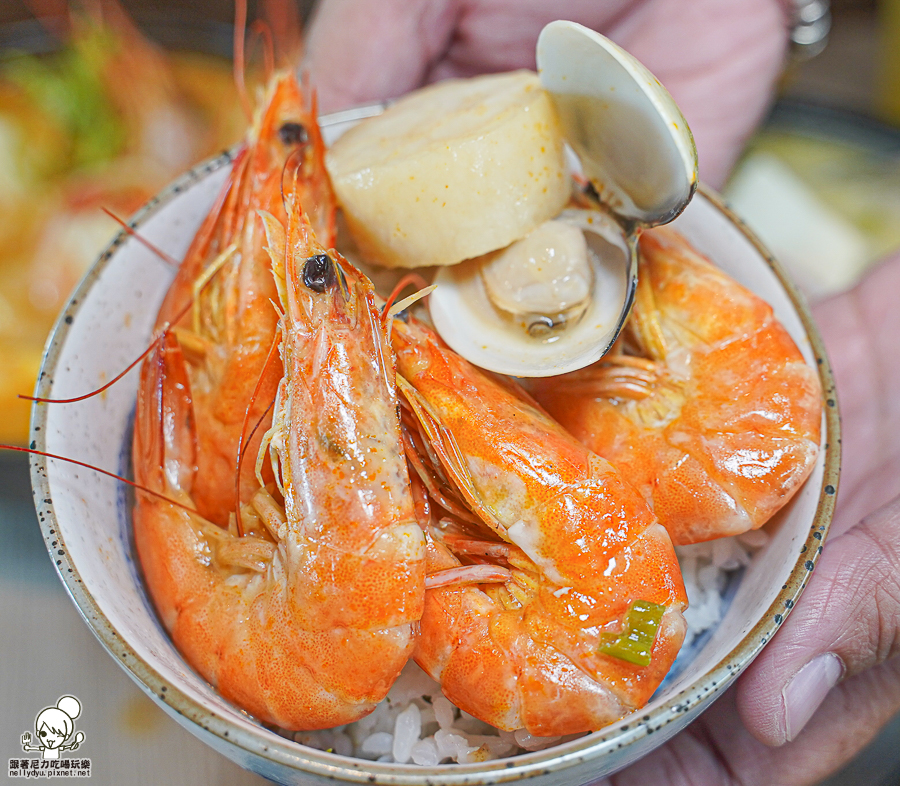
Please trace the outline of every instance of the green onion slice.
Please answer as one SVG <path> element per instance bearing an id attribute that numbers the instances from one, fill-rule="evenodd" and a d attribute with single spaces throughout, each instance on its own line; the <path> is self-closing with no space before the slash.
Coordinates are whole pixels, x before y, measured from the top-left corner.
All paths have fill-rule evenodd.
<path id="1" fill-rule="evenodd" d="M 631 605 L 625 616 L 624 631 L 620 634 L 607 633 L 603 635 L 598 651 L 603 654 L 609 655 L 639 666 L 650 665 L 652 649 L 666 606 L 643 600 L 636 600 Z"/>

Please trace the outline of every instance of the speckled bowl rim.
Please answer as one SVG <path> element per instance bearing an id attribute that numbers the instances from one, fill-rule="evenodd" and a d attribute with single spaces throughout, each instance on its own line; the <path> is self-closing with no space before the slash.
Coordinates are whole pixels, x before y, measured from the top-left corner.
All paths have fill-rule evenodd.
<path id="1" fill-rule="evenodd" d="M 286 768 L 331 779 L 396 786 L 437 783 L 449 786 L 503 782 L 558 772 L 626 747 L 657 731 L 725 689 L 755 657 L 781 625 L 805 587 L 817 561 L 833 515 L 840 467 L 840 424 L 832 370 L 806 301 L 778 262 L 717 194 L 701 184 L 699 192 L 746 237 L 770 267 L 792 304 L 808 338 L 816 363 L 825 403 L 824 469 L 817 508 L 798 558 L 786 583 L 758 622 L 731 652 L 709 671 L 652 711 L 621 724 L 544 750 L 477 764 L 448 764 L 426 767 L 375 762 L 323 752 L 285 739 L 261 726 L 251 731 L 238 727 L 188 696 L 162 676 L 121 638 L 85 587 L 58 528 L 47 473 L 47 458 L 31 455 L 31 472 L 34 500 L 44 540 L 62 582 L 82 616 L 106 650 L 147 693 L 227 746 L 233 746 Z M 49 335 L 34 395 L 50 399 L 55 371 L 65 339 L 85 297 L 129 235 L 123 228 L 111 242 L 79 284 Z M 232 163 L 235 151 L 228 151 L 188 171 L 141 208 L 127 224 L 134 230 L 194 182 Z M 31 426 L 31 448 L 46 451 L 46 406 L 33 406 Z M 381 110 L 380 104 L 323 117 L 323 125 L 367 117 Z"/>

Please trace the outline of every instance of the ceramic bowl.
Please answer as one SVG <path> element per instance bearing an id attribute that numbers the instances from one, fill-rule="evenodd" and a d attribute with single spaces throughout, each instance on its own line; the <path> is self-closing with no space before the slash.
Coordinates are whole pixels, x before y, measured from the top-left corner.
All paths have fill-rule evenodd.
<path id="1" fill-rule="evenodd" d="M 659 746 L 698 716 L 740 673 L 773 636 L 802 591 L 814 567 L 832 515 L 839 469 L 838 424 L 831 371 L 809 312 L 784 272 L 713 193 L 702 189 L 675 224 L 703 253 L 770 303 L 812 366 L 818 369 L 825 397 L 821 450 L 811 477 L 787 507 L 766 527 L 772 538 L 747 567 L 720 625 L 686 657 L 645 709 L 599 732 L 542 751 L 485 763 L 423 767 L 372 762 L 315 750 L 278 736 L 224 700 L 184 662 L 161 626 L 141 582 L 133 550 L 130 519 L 131 495 L 124 484 L 90 469 L 33 455 L 32 476 L 37 511 L 46 543 L 61 578 L 82 615 L 108 652 L 152 699 L 180 724 L 239 765 L 280 783 L 490 784 L 528 778 L 535 784 L 579 784 L 621 768 Z M 159 304 L 175 273 L 143 245 L 123 232 L 113 241 L 79 286 L 50 337 L 37 387 L 37 396 L 62 399 L 98 388 L 126 367 L 146 348 Z M 34 406 L 31 447 L 123 474 L 129 473 L 131 431 L 138 374 L 135 370 L 102 394 L 77 403 Z M 232 160 L 228 153 L 186 174 L 138 213 L 131 223 L 142 236 L 175 258 L 180 258 L 226 177 Z M 322 123 L 331 137 L 379 107 L 332 115 Z"/>

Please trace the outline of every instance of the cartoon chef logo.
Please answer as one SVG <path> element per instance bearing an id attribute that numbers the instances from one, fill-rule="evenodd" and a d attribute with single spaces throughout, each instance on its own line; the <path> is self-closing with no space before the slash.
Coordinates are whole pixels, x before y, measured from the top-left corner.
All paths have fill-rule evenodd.
<path id="1" fill-rule="evenodd" d="M 80 731 L 73 735 L 75 728 L 74 720 L 81 714 L 81 703 L 75 696 L 67 695 L 60 698 L 55 707 L 48 707 L 39 712 L 35 720 L 35 729 L 36 735 L 33 746 L 31 733 L 26 731 L 22 736 L 22 747 L 24 751 L 40 751 L 44 760 L 59 759 L 61 751 L 78 749 L 86 736 Z"/>

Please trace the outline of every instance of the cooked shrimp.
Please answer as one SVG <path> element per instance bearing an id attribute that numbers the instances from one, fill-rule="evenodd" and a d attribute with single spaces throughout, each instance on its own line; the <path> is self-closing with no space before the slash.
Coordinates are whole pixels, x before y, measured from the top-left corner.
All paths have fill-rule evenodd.
<path id="1" fill-rule="evenodd" d="M 191 365 L 191 382 L 198 469 L 191 493 L 200 515 L 218 524 L 227 525 L 229 515 L 237 509 L 237 495 L 246 502 L 257 486 L 253 460 L 242 463 L 238 493 L 236 479 L 239 450 L 249 431 L 273 399 L 283 370 L 278 363 L 269 361 L 279 319 L 273 304 L 279 302 L 257 210 L 265 210 L 283 222 L 287 221 L 282 198 L 282 174 L 288 157 L 296 158 L 305 175 L 295 185 L 303 192 L 297 195 L 319 238 L 327 246 L 333 245 L 335 205 L 322 160 L 324 148 L 315 118 L 315 107 L 305 99 L 293 75 L 285 75 L 271 80 L 268 97 L 235 161 L 232 174 L 216 206 L 198 232 L 160 309 L 157 328 L 176 320 L 174 332 Z M 268 421 L 243 450 L 254 457 Z M 259 385 L 251 411 L 247 409 Z"/>
<path id="2" fill-rule="evenodd" d="M 278 98 L 297 94 L 290 83 L 280 82 L 253 144 L 236 164 L 237 175 L 220 212 L 206 224 L 163 310 L 162 321 L 192 293 L 199 313 L 192 327 L 166 331 L 142 369 L 135 423 L 134 460 L 136 482 L 160 497 L 139 490 L 133 517 L 135 541 L 148 589 L 161 619 L 184 658 L 226 698 L 261 720 L 292 730 L 326 728 L 355 720 L 370 712 L 385 695 L 411 653 L 424 595 L 424 539 L 415 521 L 400 437 L 392 359 L 370 282 L 348 264 L 319 245 L 300 203 L 325 187 L 304 182 L 321 171 L 321 151 L 300 159 L 287 227 L 273 214 L 245 212 L 271 189 L 281 202 L 281 167 L 256 169 L 254 160 L 273 158 L 286 123 L 297 122 Z M 251 460 L 242 482 L 240 521 L 225 515 L 226 527 L 211 517 L 234 508 L 235 456 L 245 438 L 240 427 L 262 376 L 279 388 L 266 443 L 273 458 L 275 483 L 263 484 Z M 282 363 L 265 363 L 279 317 L 264 293 L 281 305 Z M 221 247 L 230 227 L 239 229 L 237 248 Z M 250 237 L 263 249 L 262 228 L 268 245 L 265 264 Z M 205 452 L 221 451 L 210 461 Z M 202 289 L 192 281 L 210 281 Z"/>
<path id="3" fill-rule="evenodd" d="M 477 369 L 443 345 L 427 327 L 395 320 L 392 336 L 401 388 L 420 425 L 425 458 L 412 461 L 442 507 L 457 507 L 442 494 L 448 488 L 471 508 L 468 525 L 439 526 L 436 513 L 427 517 L 428 499 L 417 495 L 418 509 L 430 531 L 426 601 L 415 659 L 440 684 L 446 696 L 465 711 L 503 730 L 525 728 L 534 735 L 551 736 L 597 729 L 644 705 L 669 669 L 684 638 L 686 597 L 671 541 L 642 498 L 608 461 L 594 455 L 522 396 Z M 429 452 L 436 458 L 426 467 Z"/>
<path id="4" fill-rule="evenodd" d="M 559 422 L 592 450 L 613 462 L 647 499 L 676 544 L 694 543 L 759 528 L 792 497 L 812 470 L 819 444 L 822 401 L 817 378 L 769 305 L 716 268 L 672 229 L 660 228 L 642 235 L 640 282 L 625 344 L 590 368 L 537 382 L 530 388 L 538 400 Z"/>

